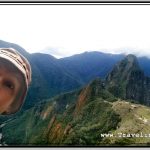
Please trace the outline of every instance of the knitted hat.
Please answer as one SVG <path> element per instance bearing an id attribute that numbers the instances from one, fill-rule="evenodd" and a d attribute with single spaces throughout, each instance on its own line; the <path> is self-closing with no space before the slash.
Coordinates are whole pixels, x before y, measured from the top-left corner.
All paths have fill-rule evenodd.
<path id="1" fill-rule="evenodd" d="M 17 99 L 14 99 L 10 109 L 3 113 L 6 114 L 12 114 L 18 111 L 19 109 L 22 105 L 24 101 L 25 97 L 27 93 L 28 87 L 31 81 L 31 68 L 29 63 L 27 59 L 14 49 L 12 48 L 0 48 L 0 58 L 2 58 L 9 61 L 13 65 L 17 68 L 17 69 L 22 75 L 24 79 L 24 83 L 25 82 L 23 86 L 25 86 L 23 91 L 21 91 L 21 95 L 20 93 L 16 98 Z"/>

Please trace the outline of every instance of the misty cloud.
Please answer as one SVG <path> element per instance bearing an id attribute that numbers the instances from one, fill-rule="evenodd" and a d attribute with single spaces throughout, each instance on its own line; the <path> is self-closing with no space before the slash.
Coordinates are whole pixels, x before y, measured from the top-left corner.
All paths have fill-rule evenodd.
<path id="1" fill-rule="evenodd" d="M 54 56 L 59 57 L 64 57 L 69 56 L 74 54 L 78 54 L 87 51 L 99 51 L 113 53 L 123 53 L 127 54 L 130 53 L 135 54 L 138 56 L 145 56 L 150 57 L 150 43 L 149 39 L 150 35 L 150 21 L 149 17 L 150 11 L 150 5 L 144 6 L 140 5 L 136 6 L 116 5 L 99 5 L 95 6 L 90 5 L 86 6 L 72 6 L 74 5 L 66 6 L 65 5 L 59 6 L 54 6 L 50 5 L 44 6 L 41 5 L 28 7 L 28 12 L 27 10 L 27 6 L 17 6 L 13 5 L 11 6 L 0 6 L 1 20 L 3 20 L 0 30 L 1 35 L 1 40 L 7 41 L 9 42 L 18 44 L 24 48 L 30 53 L 39 52 L 48 53 Z"/>

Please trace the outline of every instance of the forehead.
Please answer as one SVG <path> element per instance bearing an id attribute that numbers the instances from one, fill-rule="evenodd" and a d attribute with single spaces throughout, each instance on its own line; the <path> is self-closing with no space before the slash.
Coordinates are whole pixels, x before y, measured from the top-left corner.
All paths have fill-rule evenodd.
<path id="1" fill-rule="evenodd" d="M 16 69 L 18 68 L 9 61 L 5 59 L 1 58 L 0 59 L 0 70 L 1 74 L 2 72 L 7 74 L 7 75 L 11 74 L 12 77 L 12 75 L 17 77 L 18 78 L 19 76 L 19 79 L 22 75 L 20 71 L 18 70 L 20 69 Z"/>

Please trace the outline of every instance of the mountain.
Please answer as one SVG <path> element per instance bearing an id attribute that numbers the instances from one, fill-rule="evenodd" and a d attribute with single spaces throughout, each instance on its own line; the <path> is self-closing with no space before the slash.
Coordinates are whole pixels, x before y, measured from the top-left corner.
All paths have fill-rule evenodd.
<path id="1" fill-rule="evenodd" d="M 89 82 L 91 80 L 98 76 L 104 76 L 106 73 L 111 67 L 120 57 L 121 56 L 113 56 L 101 53 L 96 52 L 90 53 L 83 53 L 83 54 L 62 59 L 57 59 L 51 55 L 39 53 L 30 54 L 24 49 L 20 46 L 16 44 L 11 43 L 0 40 L 0 47 L 6 47 L 4 48 L 10 47 L 14 48 L 17 50 L 28 59 L 31 65 L 32 71 L 32 82 L 29 89 L 26 99 L 25 103 L 23 106 L 23 111 L 25 108 L 25 110 L 33 106 L 38 102 L 43 100 L 68 91 L 74 90 L 83 86 Z M 110 64 L 109 62 L 108 67 L 102 67 L 109 58 Z M 99 69 L 99 65 L 102 68 L 104 69 Z M 100 71 L 95 71 L 97 70 L 102 70 Z M 87 78 L 86 74 L 88 74 Z"/>
<path id="2" fill-rule="evenodd" d="M 105 78 L 107 75 L 112 69 L 114 65 L 115 64 L 119 61 L 125 57 L 124 55 L 110 54 L 98 52 L 87 52 L 79 54 L 64 58 L 58 59 L 50 55 L 46 54 L 37 53 L 33 54 L 30 54 L 24 49 L 20 46 L 16 44 L 11 43 L 0 40 L 0 47 L 12 47 L 16 49 L 28 59 L 31 65 L 32 69 L 32 82 L 27 95 L 25 103 L 23 107 L 23 109 L 27 109 L 33 106 L 38 102 L 52 97 L 62 93 L 77 89 L 86 85 L 92 80 L 98 77 Z M 144 71 L 145 75 L 150 75 L 150 59 L 149 59 L 145 57 L 139 57 L 138 59 L 139 65 Z"/>
<path id="3" fill-rule="evenodd" d="M 32 71 L 32 80 L 26 99 L 23 109 L 27 109 L 35 105 L 37 102 L 42 101 L 45 99 L 52 97 L 63 92 L 65 92 L 73 90 L 81 86 L 81 83 L 78 81 L 68 72 L 61 66 L 60 65 L 57 59 L 50 55 L 46 54 L 34 53 L 36 54 L 30 54 L 24 49 L 18 45 L 0 40 L 0 47 L 6 48 L 10 48 L 11 47 L 16 49 L 17 50 L 24 56 L 28 59 L 31 65 Z"/>
<path id="4" fill-rule="evenodd" d="M 48 146 L 95 146 L 126 145 L 124 146 L 142 144 L 149 145 L 149 138 L 143 137 L 134 137 L 142 135 L 140 133 L 146 134 L 150 132 L 150 119 L 149 115 L 150 111 L 149 105 L 150 93 L 150 78 L 145 75 L 149 75 L 149 59 L 145 59 L 144 57 L 138 58 L 133 55 L 115 55 L 96 52 L 87 52 L 69 57 L 60 59 L 57 59 L 50 55 L 37 53 L 33 54 L 29 54 L 21 47 L 15 44 L 0 41 L 0 47 L 14 47 L 29 60 L 33 70 L 32 77 L 32 83 L 29 90 L 23 110 L 21 114 L 10 119 L 3 123 L 4 127 L 2 128 L 3 142 L 11 146 L 14 145 L 27 146 L 39 146 L 43 145 Z M 118 133 L 125 133 L 129 138 L 114 136 L 110 138 L 103 135 L 108 134 L 118 135 Z M 4 118 L 0 118 L 1 122 Z"/>
<path id="5" fill-rule="evenodd" d="M 84 85 L 91 81 L 92 80 L 98 77 L 103 78 L 105 78 L 112 69 L 115 64 L 125 58 L 126 56 L 122 54 L 115 54 L 105 53 L 93 51 L 91 52 L 86 52 L 79 54 L 74 55 L 72 56 L 59 59 L 57 60 L 59 61 L 61 66 L 63 67 L 79 81 Z M 146 57 L 137 57 L 138 62 L 140 67 L 144 72 L 144 73 L 146 76 L 150 76 L 150 59 Z"/>
<path id="6" fill-rule="evenodd" d="M 98 52 L 94 51 L 92 52 L 86 52 L 68 57 L 63 58 L 59 59 L 60 64 L 77 79 L 81 82 L 81 83 L 86 84 L 92 80 L 98 77 L 104 78 L 107 74 L 112 69 L 113 65 L 117 63 L 119 61 L 124 57 L 124 55 L 118 54 L 113 54 Z"/>
<path id="7" fill-rule="evenodd" d="M 76 146 L 83 145 L 97 145 L 102 139 L 100 136 L 101 133 L 107 133 L 108 131 L 116 129 L 117 125 L 120 121 L 120 117 L 115 112 L 112 108 L 112 102 L 117 100 L 112 94 L 105 90 L 103 83 L 100 79 L 96 79 L 87 86 L 82 89 L 78 90 L 74 92 L 64 94 L 56 97 L 43 103 L 39 103 L 35 106 L 27 111 L 21 116 L 9 122 L 3 129 L 4 141 L 9 145 L 48 145 L 52 146 L 55 145 L 59 146 L 66 145 L 72 145 Z"/>
<path id="8" fill-rule="evenodd" d="M 112 70 L 108 75 L 106 78 L 107 89 L 117 97 L 119 97 L 123 99 L 127 99 L 134 100 L 142 104 L 144 104 L 149 105 L 150 103 L 149 101 L 150 97 L 150 78 L 145 76 L 144 73 L 144 72 L 140 67 L 137 58 L 133 55 L 128 55 L 128 56 L 123 59 L 123 60 L 116 64 Z"/>
<path id="9" fill-rule="evenodd" d="M 16 145 L 33 146 L 112 146 L 135 146 L 140 145 L 147 146 L 149 143 L 149 138 L 143 137 L 141 136 L 147 135 L 150 130 L 150 118 L 149 114 L 150 112 L 150 108 L 146 106 L 125 101 L 119 98 L 114 97 L 110 92 L 106 90 L 103 80 L 97 79 L 89 84 L 85 87 L 79 90 L 72 92 L 66 93 L 41 103 L 37 103 L 35 106 L 28 110 L 21 116 L 12 120 L 3 127 L 3 141 L 10 146 Z M 109 134 L 112 137 L 108 137 Z"/>
<path id="10" fill-rule="evenodd" d="M 146 76 L 150 76 L 150 59 L 147 57 L 138 57 L 138 61 L 140 66 L 144 72 Z"/>
<path id="11" fill-rule="evenodd" d="M 59 64 L 56 58 L 47 54 L 35 53 L 36 54 L 31 54 L 30 57 L 31 64 L 33 64 L 36 71 L 35 72 L 34 77 L 32 77 L 33 81 L 32 83 L 31 90 L 29 90 L 33 93 L 30 94 L 30 98 L 32 98 L 34 104 L 38 101 L 49 98 L 61 93 L 73 90 L 80 87 L 81 85 L 81 83 L 77 80 Z M 34 99 L 33 100 L 33 95 L 36 98 Z"/>
<path id="12" fill-rule="evenodd" d="M 150 129 L 150 119 L 149 115 L 150 111 L 149 107 L 134 102 L 148 104 L 141 100 L 143 99 L 138 99 L 143 93 L 143 88 L 148 77 L 145 77 L 143 72 L 140 68 L 137 59 L 134 55 L 129 55 L 121 61 L 117 63 L 105 79 L 97 78 L 83 88 L 64 94 L 62 94 L 42 102 L 37 102 L 35 106 L 27 110 L 21 115 L 7 122 L 3 128 L 3 141 L 9 145 L 34 145 L 39 146 L 43 145 L 54 146 L 88 146 L 125 145 L 130 145 L 141 144 L 148 145 L 150 141 L 146 138 L 137 138 L 137 136 L 141 136 L 141 132 L 144 134 L 149 133 Z M 125 134 L 129 137 L 116 137 L 121 136 L 121 132 Z M 129 95 L 132 101 L 126 101 Z M 112 138 L 108 137 L 108 133 L 112 135 Z M 145 94 L 143 98 L 148 97 Z M 118 87 L 119 92 L 116 92 Z M 129 88 L 129 93 L 127 88 L 127 87 Z M 134 93 L 136 97 L 133 97 Z M 116 90 L 109 90 L 114 89 Z"/>
<path id="13" fill-rule="evenodd" d="M 139 65 L 137 58 L 133 55 L 127 55 L 124 59 L 117 63 L 105 79 L 97 78 L 84 87 L 74 91 L 59 95 L 41 102 L 37 102 L 35 106 L 29 109 L 19 116 L 7 122 L 3 128 L 3 142 L 9 145 L 23 145 L 28 146 L 32 145 L 41 146 L 99 146 L 122 145 L 129 146 L 138 144 L 139 145 L 149 145 L 149 139 L 146 137 L 150 130 L 150 115 L 149 117 L 150 108 L 146 106 L 136 103 L 143 103 L 148 105 L 147 97 L 148 93 L 144 95 L 148 90 L 148 84 L 145 84 L 149 78 L 145 76 Z M 107 136 L 111 134 L 111 138 Z"/>

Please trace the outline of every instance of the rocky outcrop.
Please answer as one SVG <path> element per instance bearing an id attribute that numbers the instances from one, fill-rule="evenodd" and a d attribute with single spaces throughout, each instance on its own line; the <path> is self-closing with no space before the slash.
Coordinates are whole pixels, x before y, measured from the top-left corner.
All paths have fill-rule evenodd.
<path id="1" fill-rule="evenodd" d="M 106 78 L 106 85 L 107 89 L 117 97 L 119 97 L 125 99 L 129 99 L 134 100 L 142 104 L 150 105 L 150 78 L 145 76 L 144 73 L 139 66 L 137 58 L 133 55 L 132 56 L 131 54 L 127 56 L 121 61 L 117 64 L 116 64 L 112 70 L 108 75 Z"/>

